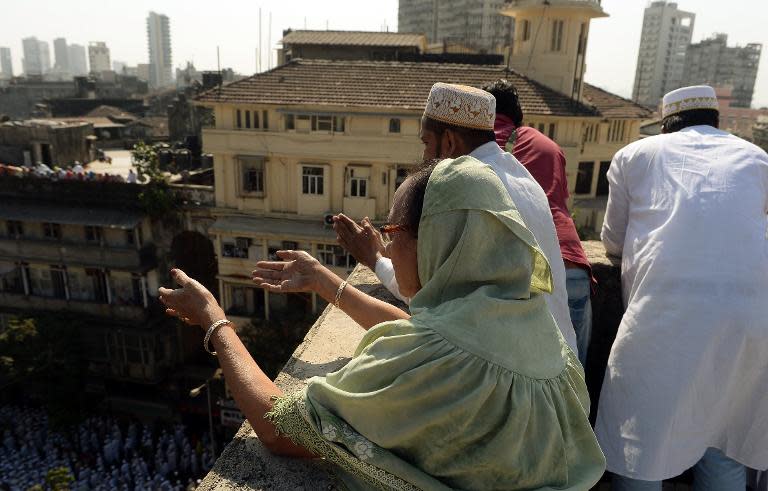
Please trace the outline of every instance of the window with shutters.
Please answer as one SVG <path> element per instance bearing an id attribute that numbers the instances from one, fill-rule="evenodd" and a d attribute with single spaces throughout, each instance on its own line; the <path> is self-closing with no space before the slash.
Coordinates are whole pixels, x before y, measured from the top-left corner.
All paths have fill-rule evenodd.
<path id="1" fill-rule="evenodd" d="M 49 239 L 60 240 L 62 236 L 61 235 L 61 225 L 56 223 L 45 222 L 47 223 L 43 223 L 43 233 L 44 237 Z"/>
<path id="2" fill-rule="evenodd" d="M 580 162 L 574 192 L 576 194 L 591 194 L 595 162 Z"/>
<path id="3" fill-rule="evenodd" d="M 369 182 L 370 178 L 370 168 L 362 166 L 347 166 L 347 179 L 348 183 L 347 188 L 347 196 L 352 197 L 367 197 L 368 195 Z"/>
<path id="4" fill-rule="evenodd" d="M 98 244 L 101 243 L 103 234 L 102 232 L 102 228 L 97 226 L 85 226 L 85 238 L 86 242 Z"/>
<path id="5" fill-rule="evenodd" d="M 302 166 L 302 194 L 320 195 L 324 195 L 324 168 L 311 166 Z"/>
<path id="6" fill-rule="evenodd" d="M 23 225 L 21 221 L 13 220 L 8 220 L 6 223 L 6 230 L 8 236 L 14 238 L 18 238 L 23 236 Z"/>
<path id="7" fill-rule="evenodd" d="M 238 158 L 238 163 L 240 170 L 240 177 L 241 181 L 240 188 L 240 195 L 250 197 L 263 197 L 265 193 L 265 162 L 263 157 L 255 156 L 242 156 Z"/>
<path id="8" fill-rule="evenodd" d="M 551 50 L 558 52 L 562 50 L 563 38 L 564 24 L 564 20 L 553 20 L 552 23 Z"/>

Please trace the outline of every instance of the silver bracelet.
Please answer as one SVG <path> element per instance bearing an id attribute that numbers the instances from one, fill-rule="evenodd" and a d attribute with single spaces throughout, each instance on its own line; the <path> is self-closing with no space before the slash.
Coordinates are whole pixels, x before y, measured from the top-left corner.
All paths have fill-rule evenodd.
<path id="1" fill-rule="evenodd" d="M 209 348 L 209 344 L 210 338 L 216 329 L 223 325 L 228 324 L 232 324 L 232 322 L 227 319 L 221 319 L 211 324 L 206 333 L 204 340 L 204 347 L 207 352 L 214 356 L 217 355 L 216 351 L 211 351 Z"/>
<path id="2" fill-rule="evenodd" d="M 333 304 L 336 308 L 339 308 L 339 304 L 341 297 L 342 294 L 348 282 L 345 279 L 340 285 L 335 295 L 335 298 Z"/>

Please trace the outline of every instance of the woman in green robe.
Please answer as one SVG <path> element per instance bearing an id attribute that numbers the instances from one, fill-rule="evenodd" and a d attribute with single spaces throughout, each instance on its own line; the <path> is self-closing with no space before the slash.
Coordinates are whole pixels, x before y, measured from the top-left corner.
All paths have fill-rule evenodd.
<path id="1" fill-rule="evenodd" d="M 551 291 L 550 267 L 492 168 L 470 157 L 461 157 L 415 173 L 397 191 L 388 227 L 392 240 L 387 246 L 402 294 L 411 297 L 411 315 L 368 296 L 347 285 L 304 252 L 282 251 L 283 262 L 259 262 L 253 276 L 258 285 L 271 291 L 315 291 L 337 305 L 368 330 L 349 363 L 339 371 L 311 380 L 303 391 L 284 395 L 260 371 L 230 328 L 219 328 L 211 337 L 234 397 L 266 446 L 279 454 L 324 458 L 337 464 L 341 480 L 349 489 L 453 489 L 498 490 L 528 489 L 587 490 L 598 481 L 604 470 L 604 458 L 588 422 L 589 401 L 581 367 L 561 336 L 541 294 Z M 197 283 L 177 271 L 176 276 L 183 289 L 160 291 L 169 313 L 205 327 L 225 317 Z"/>

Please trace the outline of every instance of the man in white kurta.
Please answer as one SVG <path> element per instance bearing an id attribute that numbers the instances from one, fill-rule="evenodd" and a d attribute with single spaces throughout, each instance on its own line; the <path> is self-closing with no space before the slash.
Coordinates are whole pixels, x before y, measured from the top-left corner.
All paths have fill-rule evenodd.
<path id="1" fill-rule="evenodd" d="M 575 331 L 571 321 L 566 286 L 566 274 L 553 219 L 546 194 L 527 169 L 511 154 L 502 150 L 491 136 L 495 119 L 495 98 L 490 94 L 475 88 L 439 83 L 433 87 L 427 100 L 424 118 L 437 118 L 441 121 L 445 121 L 445 115 L 436 114 L 432 102 L 437 101 L 449 100 L 453 97 L 472 97 L 481 93 L 474 103 L 479 106 L 488 103 L 487 112 L 492 116 L 488 122 L 489 140 L 469 150 L 467 154 L 490 166 L 500 178 L 512 198 L 527 226 L 531 231 L 550 264 L 553 280 L 553 293 L 544 295 L 546 302 L 567 344 L 578 355 Z M 399 292 L 391 260 L 379 255 L 378 259 L 366 261 L 362 259 L 362 255 L 357 255 L 355 259 L 370 266 L 384 286 L 400 299 L 408 302 Z M 463 154 L 447 154 L 425 155 L 426 158 L 454 158 Z M 344 231 L 335 226 L 343 243 L 348 245 L 354 239 L 349 236 L 342 237 Z M 466 121 L 458 119 L 449 123 L 456 126 L 466 125 Z"/>
<path id="2" fill-rule="evenodd" d="M 618 475 L 617 482 L 656 481 L 676 476 L 693 466 L 695 478 L 701 487 L 706 485 L 706 463 L 715 462 L 732 472 L 725 489 L 744 489 L 742 464 L 763 471 L 768 465 L 768 155 L 758 147 L 717 128 L 717 101 L 711 87 L 697 87 L 678 90 L 664 97 L 665 133 L 630 144 L 616 154 L 608 172 L 610 194 L 601 238 L 609 254 L 622 257 L 622 282 L 625 311 L 609 358 L 597 414 L 596 433 L 607 460 L 607 469 Z M 708 114 L 715 114 L 714 125 L 696 124 L 691 115 Z M 661 489 L 660 481 L 657 487 L 626 485 L 618 489 Z"/>

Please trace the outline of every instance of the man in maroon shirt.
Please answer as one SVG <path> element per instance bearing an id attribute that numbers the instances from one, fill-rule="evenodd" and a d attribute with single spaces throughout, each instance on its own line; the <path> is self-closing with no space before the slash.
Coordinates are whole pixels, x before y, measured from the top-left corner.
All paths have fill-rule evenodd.
<path id="1" fill-rule="evenodd" d="M 576 335 L 580 362 L 585 366 L 588 348 L 591 335 L 591 305 L 590 296 L 593 279 L 590 264 L 586 257 L 573 221 L 567 207 L 567 200 L 569 196 L 565 170 L 566 162 L 563 152 L 556 143 L 534 128 L 522 126 L 523 114 L 516 88 L 508 80 L 501 79 L 482 88 L 496 97 L 496 113 L 495 130 L 497 142 L 501 148 L 513 154 L 526 168 L 546 193 L 553 218 L 566 270 L 566 286 L 571 319 Z"/>

